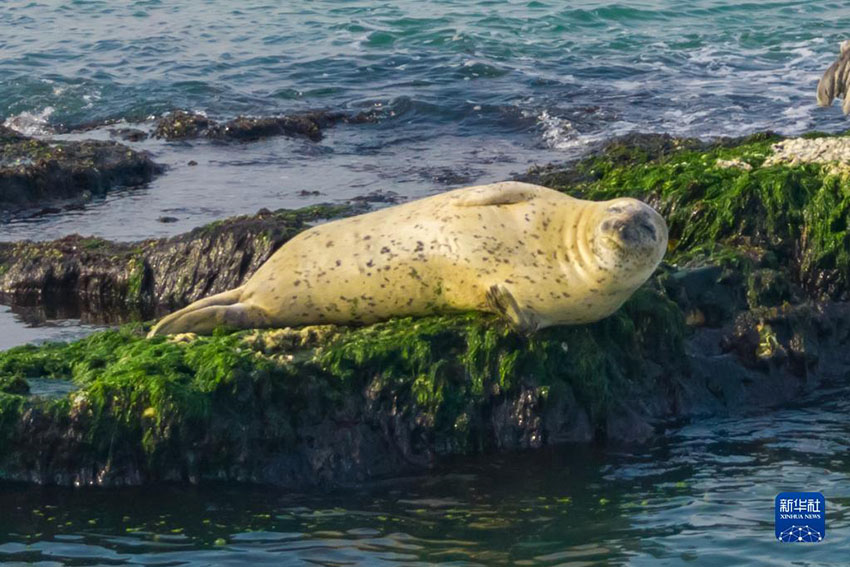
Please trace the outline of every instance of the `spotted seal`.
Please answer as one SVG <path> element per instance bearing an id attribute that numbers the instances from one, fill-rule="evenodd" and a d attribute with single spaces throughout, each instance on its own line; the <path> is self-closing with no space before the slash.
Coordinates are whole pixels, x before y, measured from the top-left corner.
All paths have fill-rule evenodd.
<path id="1" fill-rule="evenodd" d="M 151 331 L 150 336 L 184 332 L 207 333 L 220 325 L 241 328 L 276 327 L 326 323 L 366 324 L 394 317 L 474 310 L 499 313 L 525 332 L 553 325 L 589 323 L 611 315 L 655 271 L 667 247 L 667 227 L 661 216 L 649 206 L 630 197 L 601 202 L 581 200 L 541 186 L 513 181 L 459 189 L 384 209 L 312 227 L 286 243 L 239 288 L 203 299 L 162 319 Z"/>
<path id="2" fill-rule="evenodd" d="M 850 97 L 846 96 L 850 85 L 850 39 L 840 43 L 839 57 L 825 72 L 819 82 L 817 88 L 817 102 L 819 106 L 827 107 L 832 105 L 833 100 L 837 97 L 843 97 L 843 101 L 842 110 L 845 115 L 850 114 Z"/>

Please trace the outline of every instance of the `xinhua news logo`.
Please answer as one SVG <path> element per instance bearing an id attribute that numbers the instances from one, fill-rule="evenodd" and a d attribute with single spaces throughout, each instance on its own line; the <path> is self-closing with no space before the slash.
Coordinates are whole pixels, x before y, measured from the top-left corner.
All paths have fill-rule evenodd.
<path id="1" fill-rule="evenodd" d="M 819 492 L 784 492 L 777 495 L 775 501 L 775 534 L 778 541 L 788 543 L 817 543 L 822 541 L 826 534 L 826 503 L 823 494 Z"/>

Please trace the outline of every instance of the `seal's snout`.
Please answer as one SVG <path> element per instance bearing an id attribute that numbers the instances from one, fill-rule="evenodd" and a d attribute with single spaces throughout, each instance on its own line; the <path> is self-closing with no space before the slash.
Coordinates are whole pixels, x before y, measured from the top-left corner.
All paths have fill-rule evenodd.
<path id="1" fill-rule="evenodd" d="M 655 248 L 662 240 L 666 240 L 666 225 L 656 211 L 642 202 L 632 199 L 624 199 L 615 201 L 605 209 L 605 215 L 599 230 L 606 236 L 620 245 L 627 248 Z"/>
<path id="2" fill-rule="evenodd" d="M 608 230 L 615 232 L 618 236 L 619 240 L 628 245 L 640 245 L 649 243 L 654 244 L 657 240 L 658 236 L 656 228 L 649 214 L 644 211 L 639 211 L 635 213 L 612 221 L 605 221 L 609 223 Z"/>

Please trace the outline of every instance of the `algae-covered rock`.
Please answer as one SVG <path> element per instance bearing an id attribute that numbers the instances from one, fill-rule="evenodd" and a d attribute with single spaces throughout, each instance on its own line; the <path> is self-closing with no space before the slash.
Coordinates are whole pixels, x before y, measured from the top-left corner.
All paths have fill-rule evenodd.
<path id="1" fill-rule="evenodd" d="M 0 213 L 19 208 L 41 205 L 51 201 L 101 195 L 114 187 L 139 185 L 150 181 L 154 175 L 163 170 L 146 155 L 115 142 L 105 141 L 45 141 L 27 137 L 0 125 Z"/>
<path id="2" fill-rule="evenodd" d="M 98 333 L 75 343 L 19 347 L 0 354 L 0 382 L 48 379 L 70 380 L 78 389 L 63 397 L 49 400 L 29 397 L 25 389 L 0 391 L 0 477 L 50 483 L 132 484 L 158 480 L 234 479 L 296 486 L 321 482 L 341 482 L 428 465 L 438 454 L 459 454 L 484 450 L 538 447 L 554 440 L 604 438 L 621 398 L 639 400 L 647 392 L 675 390 L 675 379 L 684 372 L 683 325 L 674 306 L 659 293 L 645 288 L 618 315 L 591 326 L 550 329 L 530 337 L 520 336 L 489 315 L 474 314 L 395 320 L 363 328 L 328 327 L 219 333 L 215 336 L 145 339 L 137 327 Z M 653 363 L 670 371 L 660 382 L 650 368 Z M 653 412 L 636 410 L 647 421 Z"/>
<path id="3" fill-rule="evenodd" d="M 123 320 L 128 316 L 149 317 L 156 312 L 181 307 L 204 296 L 237 287 L 259 267 L 280 246 L 314 221 L 348 213 L 350 209 L 344 206 L 316 206 L 295 211 L 261 212 L 251 217 L 237 217 L 203 226 L 188 233 L 171 238 L 124 243 L 74 235 L 50 242 L 32 242 L 0 243 L 0 302 L 16 305 L 72 305 L 78 310 L 100 320 Z"/>
<path id="4" fill-rule="evenodd" d="M 199 482 L 210 479 L 273 483 L 291 487 L 343 483 L 429 467 L 439 456 L 534 448 L 569 441 L 643 442 L 670 419 L 751 410 L 785 403 L 828 381 L 846 380 L 850 354 L 837 346 L 850 340 L 850 309 L 846 305 L 825 307 L 807 305 L 746 311 L 723 330 L 689 332 L 679 308 L 652 282 L 637 292 L 616 315 L 592 325 L 550 328 L 529 336 L 518 334 L 492 316 L 477 313 L 398 319 L 361 328 L 324 326 L 146 339 L 140 325 L 99 333 L 74 343 L 19 347 L 0 354 L 0 477 L 44 483 L 121 485 L 170 480 Z M 29 385 L 52 380 L 73 384 L 73 391 L 51 399 L 28 394 Z"/>

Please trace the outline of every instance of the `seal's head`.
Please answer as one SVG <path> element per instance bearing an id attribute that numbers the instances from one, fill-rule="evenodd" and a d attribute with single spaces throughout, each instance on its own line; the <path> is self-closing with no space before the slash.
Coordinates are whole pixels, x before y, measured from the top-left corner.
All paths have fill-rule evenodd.
<path id="1" fill-rule="evenodd" d="M 609 271 L 616 272 L 618 281 L 625 287 L 639 285 L 648 278 L 660 262 L 667 248 L 668 234 L 665 221 L 652 207 L 638 200 L 629 198 L 621 198 L 601 203 L 594 232 L 592 248 L 601 268 Z"/>

